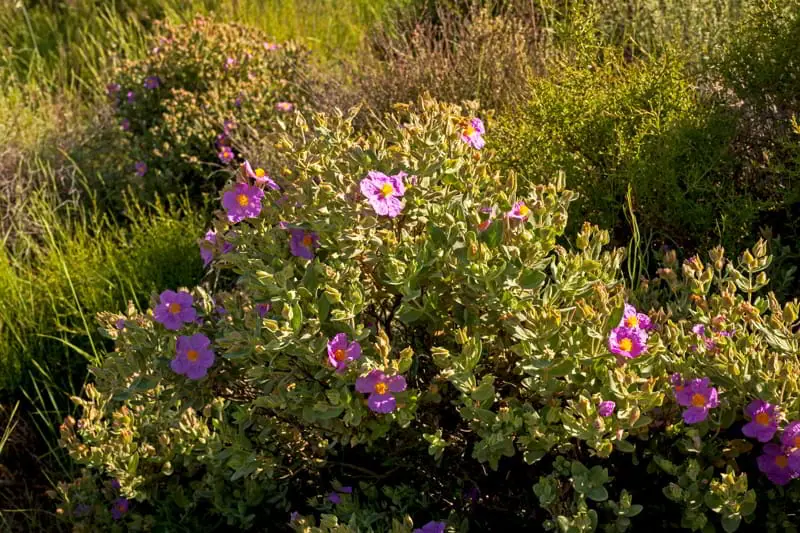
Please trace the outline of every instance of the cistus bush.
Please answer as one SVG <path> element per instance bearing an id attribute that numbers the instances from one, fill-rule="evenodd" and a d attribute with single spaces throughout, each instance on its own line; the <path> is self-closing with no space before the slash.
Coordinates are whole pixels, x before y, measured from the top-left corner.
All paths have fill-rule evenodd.
<path id="1" fill-rule="evenodd" d="M 307 76 L 307 51 L 293 43 L 275 43 L 259 30 L 234 24 L 216 23 L 200 18 L 184 25 L 158 23 L 146 58 L 123 62 L 115 71 L 107 87 L 121 139 L 117 153 L 119 178 L 105 180 L 109 198 L 115 197 L 120 189 L 131 184 L 147 197 L 187 189 L 195 198 L 202 192 L 216 191 L 225 182 L 226 174 L 214 171 L 240 162 L 236 141 L 255 131 L 262 135 L 277 129 L 276 125 L 297 110 L 306 108 L 311 89 Z"/>
<path id="2" fill-rule="evenodd" d="M 797 302 L 782 307 L 770 296 L 758 297 L 768 259 L 763 243 L 732 264 L 714 249 L 709 266 L 694 258 L 681 268 L 669 253 L 657 279 L 641 284 L 635 296 L 639 310 L 626 300 L 619 249 L 606 249 L 609 234 L 585 223 L 572 243 L 563 238 L 572 194 L 560 180 L 520 189 L 513 173 L 500 172 L 493 150 L 501 141 L 474 109 L 424 100 L 375 119 L 371 133 L 356 132 L 350 115 L 296 116 L 300 137 L 281 142 L 292 179 L 276 191 L 245 164 L 221 195 L 223 208 L 204 247 L 213 275 L 225 273 L 236 282 L 222 289 L 165 287 L 147 314 L 101 314 L 102 329 L 116 340 L 116 349 L 95 372 L 95 382 L 77 402 L 83 408 L 78 420 L 67 419 L 61 429 L 62 443 L 85 469 L 82 477 L 59 487 L 60 513 L 77 531 L 150 529 L 344 531 L 490 531 L 508 527 L 567 532 L 683 528 L 734 531 L 745 521 L 771 531 L 790 531 L 800 491 L 798 484 L 800 390 L 797 386 Z"/>

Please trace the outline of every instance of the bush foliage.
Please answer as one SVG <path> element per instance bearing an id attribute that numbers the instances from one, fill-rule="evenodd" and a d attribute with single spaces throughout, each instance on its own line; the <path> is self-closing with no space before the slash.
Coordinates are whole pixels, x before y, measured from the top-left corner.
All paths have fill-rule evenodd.
<path id="1" fill-rule="evenodd" d="M 761 444 L 789 439 L 800 413 L 800 389 L 796 383 L 798 302 L 781 305 L 770 295 L 759 295 L 770 259 L 763 242 L 736 261 L 727 261 L 721 248 L 710 251 L 708 264 L 695 257 L 681 264 L 668 252 L 658 276 L 627 296 L 621 274 L 622 250 L 606 248 L 610 235 L 587 223 L 569 243 L 562 239 L 573 194 L 557 179 L 548 184 L 519 186 L 515 173 L 503 171 L 492 151 L 498 139 L 489 124 L 484 150 L 476 150 L 483 126 L 472 120 L 478 109 L 424 101 L 375 120 L 375 130 L 364 135 L 343 115 L 296 116 L 299 139 L 283 139 L 283 156 L 293 179 L 279 191 L 259 191 L 244 170 L 226 190 L 216 228 L 211 277 L 220 272 L 236 283 L 195 287 L 188 296 L 163 292 L 150 313 L 101 314 L 105 334 L 116 339 L 116 349 L 94 373 L 96 382 L 78 402 L 83 413 L 62 426 L 62 442 L 85 471 L 77 481 L 60 485 L 61 513 L 78 531 L 255 529 L 264 524 L 284 524 L 297 531 L 410 531 L 434 520 L 457 530 L 511 526 L 560 531 L 623 531 L 644 527 L 734 531 L 744 522 L 771 531 L 792 531 L 800 490 L 797 480 L 779 487 L 771 482 L 792 474 L 798 449 Z M 748 423 L 775 426 L 762 442 L 744 436 L 742 426 Z M 743 409 L 756 399 L 774 405 L 767 421 Z M 653 312 L 637 315 L 625 303 L 628 296 Z"/>

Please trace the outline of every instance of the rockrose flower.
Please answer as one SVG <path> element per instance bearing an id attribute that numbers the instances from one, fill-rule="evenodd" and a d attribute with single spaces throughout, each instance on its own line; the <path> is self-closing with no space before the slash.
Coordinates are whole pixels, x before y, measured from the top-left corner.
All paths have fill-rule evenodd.
<path id="1" fill-rule="evenodd" d="M 163 325 L 166 329 L 175 331 L 180 329 L 184 323 L 194 322 L 197 313 L 193 307 L 193 299 L 190 293 L 183 291 L 177 293 L 171 290 L 166 290 L 160 294 L 160 302 L 155 308 L 153 312 L 154 319 Z"/>
<path id="2" fill-rule="evenodd" d="M 781 435 L 781 441 L 782 445 L 788 448 L 800 448 L 800 421 L 793 421 L 785 427 Z"/>
<path id="3" fill-rule="evenodd" d="M 431 521 L 426 524 L 420 528 L 414 529 L 414 533 L 444 533 L 446 527 L 446 523 L 441 521 Z"/>
<path id="4" fill-rule="evenodd" d="M 684 387 L 684 382 L 681 374 L 676 372 L 671 375 L 669 379 L 675 393 L 676 394 L 681 391 Z"/>
<path id="5" fill-rule="evenodd" d="M 115 500 L 112 505 L 111 510 L 111 515 L 114 520 L 119 520 L 128 512 L 129 508 L 129 502 L 127 498 L 121 497 Z"/>
<path id="6" fill-rule="evenodd" d="M 358 392 L 369 394 L 368 403 L 369 408 L 374 412 L 384 414 L 393 412 L 396 408 L 396 400 L 392 393 L 403 392 L 406 388 L 406 380 L 402 375 L 386 376 L 381 370 L 373 370 L 367 375 L 357 379 L 355 387 Z"/>
<path id="7" fill-rule="evenodd" d="M 347 335 L 343 333 L 339 333 L 332 338 L 327 344 L 328 360 L 331 365 L 335 368 L 337 372 L 343 372 L 346 368 L 349 361 L 356 360 L 361 357 L 361 348 L 359 342 L 348 342 Z"/>
<path id="8" fill-rule="evenodd" d="M 710 409 L 718 407 L 719 403 L 717 390 L 710 385 L 710 380 L 707 378 L 687 380 L 684 383 L 683 389 L 676 394 L 676 399 L 681 406 L 687 407 L 682 416 L 685 423 L 690 424 L 694 424 L 704 421 L 708 416 Z"/>
<path id="9" fill-rule="evenodd" d="M 248 161 L 243 162 L 243 169 L 246 176 L 254 181 L 258 186 L 263 187 L 265 186 L 273 190 L 279 190 L 280 188 L 266 173 L 262 168 L 253 169 Z"/>
<path id="10" fill-rule="evenodd" d="M 148 169 L 148 168 L 147 164 L 143 161 L 137 161 L 134 166 L 135 168 L 135 172 L 137 176 L 142 177 L 147 173 Z"/>
<path id="11" fill-rule="evenodd" d="M 271 308 L 271 304 L 269 303 L 258 303 L 255 307 L 256 311 L 258 314 L 260 318 L 264 318 Z"/>
<path id="12" fill-rule="evenodd" d="M 342 486 L 342 487 L 333 492 L 330 493 L 327 498 L 330 502 L 336 505 L 341 504 L 341 494 L 351 494 L 353 490 L 351 486 Z"/>
<path id="13" fill-rule="evenodd" d="M 484 147 L 485 142 L 482 136 L 485 132 L 485 129 L 482 121 L 478 118 L 473 118 L 463 127 L 461 134 L 461 140 L 473 148 L 479 150 Z"/>
<path id="14" fill-rule="evenodd" d="M 314 258 L 314 249 L 318 247 L 318 235 L 314 232 L 310 232 L 297 228 L 289 228 L 290 238 L 289 246 L 291 254 L 295 256 L 310 260 Z"/>
<path id="15" fill-rule="evenodd" d="M 389 176 L 377 171 L 370 171 L 367 177 L 360 182 L 360 189 L 362 193 L 368 200 L 370 204 L 378 215 L 385 216 L 392 218 L 397 216 L 401 211 L 403 206 L 399 199 L 405 195 L 405 187 L 402 179 L 408 174 L 401 172 L 393 176 Z"/>
<path id="16" fill-rule="evenodd" d="M 618 327 L 611 330 L 608 339 L 608 347 L 611 352 L 617 355 L 628 358 L 635 358 L 647 351 L 647 335 L 644 330 L 637 328 Z"/>
<path id="17" fill-rule="evenodd" d="M 127 102 L 132 104 L 133 103 L 135 102 L 136 96 L 134 91 L 128 91 L 127 94 Z"/>
<path id="18" fill-rule="evenodd" d="M 171 361 L 170 365 L 173 371 L 178 374 L 193 380 L 201 379 L 207 375 L 207 370 L 213 365 L 215 358 L 214 354 L 210 347 L 210 341 L 208 337 L 200 332 L 191 336 L 179 336 L 176 345 L 176 357 Z"/>
<path id="19" fill-rule="evenodd" d="M 223 145 L 218 154 L 220 161 L 226 164 L 231 162 L 235 156 L 232 150 L 228 145 Z"/>
<path id="20" fill-rule="evenodd" d="M 145 79 L 144 84 L 144 88 L 149 90 L 153 90 L 159 87 L 161 82 L 159 76 L 150 76 Z"/>
<path id="21" fill-rule="evenodd" d="M 293 111 L 295 105 L 289 102 L 282 101 L 277 103 L 276 102 L 275 109 L 278 111 L 287 113 Z"/>
<path id="22" fill-rule="evenodd" d="M 511 210 L 506 214 L 507 218 L 512 219 L 519 220 L 524 222 L 529 218 L 530 210 L 524 202 L 525 201 L 518 201 L 513 205 Z"/>
<path id="23" fill-rule="evenodd" d="M 130 122 L 127 118 L 123 118 L 120 122 L 120 127 L 122 131 L 129 131 L 130 127 Z"/>
<path id="24" fill-rule="evenodd" d="M 237 223 L 247 218 L 254 218 L 258 217 L 261 211 L 261 201 L 264 196 L 263 190 L 255 186 L 251 186 L 245 183 L 237 183 L 232 189 L 224 193 L 222 203 L 227 212 L 227 217 L 230 222 Z"/>
<path id="25" fill-rule="evenodd" d="M 763 448 L 763 454 L 757 458 L 757 463 L 760 471 L 764 473 L 770 481 L 778 485 L 786 485 L 795 477 L 797 477 L 797 472 L 792 470 L 790 463 L 790 458 L 787 450 L 775 444 L 766 444 Z"/>
<path id="26" fill-rule="evenodd" d="M 107 85 L 107 92 L 108 96 L 114 96 L 119 92 L 121 88 L 120 84 L 116 83 L 111 83 Z"/>
<path id="27" fill-rule="evenodd" d="M 268 51 L 273 51 L 278 49 L 279 45 L 275 43 L 268 42 L 264 42 L 263 45 L 264 49 Z"/>
<path id="28" fill-rule="evenodd" d="M 760 442 L 765 443 L 772 439 L 777 430 L 778 424 L 778 413 L 777 406 L 763 401 L 759 399 L 755 399 L 746 406 L 744 411 L 750 420 L 742 429 L 743 434 L 748 437 L 756 439 Z"/>
<path id="29" fill-rule="evenodd" d="M 619 324 L 620 327 L 635 328 L 639 328 L 646 331 L 651 329 L 652 325 L 649 316 L 644 313 L 639 313 L 634 306 L 625 303 L 623 315 Z"/>
<path id="30" fill-rule="evenodd" d="M 614 412 L 616 405 L 614 401 L 601 401 L 598 405 L 597 411 L 600 416 L 605 417 L 611 416 Z"/>

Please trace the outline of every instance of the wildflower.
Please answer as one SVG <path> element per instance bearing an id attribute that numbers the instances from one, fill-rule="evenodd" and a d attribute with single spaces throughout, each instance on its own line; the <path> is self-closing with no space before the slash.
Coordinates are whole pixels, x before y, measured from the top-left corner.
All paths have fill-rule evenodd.
<path id="1" fill-rule="evenodd" d="M 368 401 L 368 405 L 371 410 L 377 413 L 392 413 L 396 408 L 396 400 L 392 394 L 406 390 L 406 380 L 402 375 L 386 376 L 381 370 L 373 370 L 367 375 L 357 379 L 355 387 L 358 392 L 370 394 Z"/>
<path id="2" fill-rule="evenodd" d="M 200 332 L 191 336 L 179 336 L 176 345 L 176 357 L 171 361 L 170 366 L 174 372 L 193 380 L 197 380 L 206 376 L 208 368 L 213 365 L 215 357 L 213 352 L 210 348 L 210 341 L 208 337 Z"/>
<path id="3" fill-rule="evenodd" d="M 150 76 L 145 79 L 144 84 L 144 88 L 149 90 L 153 90 L 159 87 L 161 82 L 160 78 L 157 76 Z"/>
<path id="4" fill-rule="evenodd" d="M 117 330 L 123 330 L 125 327 L 125 320 L 124 318 L 120 318 L 115 322 L 115 326 Z"/>
<path id="5" fill-rule="evenodd" d="M 513 205 L 511 210 L 507 214 L 507 218 L 514 219 L 523 221 L 527 221 L 528 217 L 530 213 L 530 210 L 524 202 L 525 201 L 518 201 Z"/>
<path id="6" fill-rule="evenodd" d="M 446 527 L 446 523 L 441 521 L 431 521 L 420 528 L 414 529 L 414 533 L 444 533 Z"/>
<path id="7" fill-rule="evenodd" d="M 118 490 L 121 488 L 121 484 L 120 483 L 117 479 L 113 479 L 111 482 L 111 485 L 112 489 L 117 490 Z"/>
<path id="8" fill-rule="evenodd" d="M 166 329 L 175 331 L 181 328 L 184 323 L 188 323 L 194 321 L 196 317 L 196 312 L 193 306 L 193 299 L 190 293 L 183 291 L 177 293 L 170 290 L 166 290 L 160 294 L 160 303 L 154 308 L 153 315 L 155 320 L 163 325 Z"/>
<path id="9" fill-rule="evenodd" d="M 244 172 L 246 176 L 254 180 L 256 184 L 262 187 L 265 186 L 273 190 L 279 190 L 280 188 L 266 173 L 263 168 L 256 168 L 255 171 L 247 160 L 243 164 Z"/>
<path id="10" fill-rule="evenodd" d="M 130 122 L 127 118 L 123 118 L 120 122 L 120 127 L 122 131 L 129 131 L 130 127 Z"/>
<path id="11" fill-rule="evenodd" d="M 600 416 L 605 417 L 611 416 L 614 412 L 616 405 L 614 401 L 601 401 L 598 405 L 597 411 Z"/>
<path id="12" fill-rule="evenodd" d="M 228 136 L 226 135 L 230 135 L 231 131 L 236 127 L 236 123 L 234 121 L 226 119 L 223 123 L 223 135 Z"/>
<path id="13" fill-rule="evenodd" d="M 349 486 L 342 486 L 342 487 L 333 492 L 330 493 L 327 498 L 331 503 L 338 505 L 341 501 L 341 494 L 351 494 L 353 489 Z"/>
<path id="14" fill-rule="evenodd" d="M 216 136 L 215 145 L 218 150 L 222 149 L 225 146 L 230 146 L 230 140 L 227 133 L 224 132 L 219 134 Z"/>
<path id="15" fill-rule="evenodd" d="M 684 382 L 680 373 L 673 373 L 670 377 L 670 381 L 676 394 L 684 389 Z"/>
<path id="16" fill-rule="evenodd" d="M 635 358 L 647 351 L 647 335 L 645 331 L 638 328 L 617 327 L 611 330 L 608 339 L 608 348 L 613 353 L 628 358 Z"/>
<path id="17" fill-rule="evenodd" d="M 299 512 L 295 511 L 293 511 L 292 513 L 291 511 L 289 523 L 291 524 L 299 520 L 300 516 Z"/>
<path id="18" fill-rule="evenodd" d="M 82 503 L 77 505 L 76 506 L 74 510 L 74 515 L 77 517 L 81 517 L 86 515 L 90 513 L 91 511 L 91 506 L 87 504 Z"/>
<path id="19" fill-rule="evenodd" d="M 217 243 L 217 232 L 213 229 L 209 229 L 200 243 L 200 254 L 204 264 L 207 267 L 213 259 L 213 250 Z M 225 254 L 233 250 L 233 244 L 225 240 L 222 245 L 222 253 Z M 226 236 L 234 233 L 230 232 Z"/>
<path id="20" fill-rule="evenodd" d="M 774 444 L 766 444 L 763 448 L 763 454 L 757 458 L 757 463 L 759 470 L 765 474 L 769 480 L 778 485 L 785 485 L 798 475 L 790 468 L 790 458 L 786 449 Z"/>
<path id="21" fill-rule="evenodd" d="M 258 217 L 261 211 L 261 201 L 264 195 L 263 191 L 260 188 L 243 183 L 237 183 L 232 189 L 224 193 L 222 201 L 222 205 L 226 209 L 228 220 L 233 223 L 237 223 L 247 218 L 254 218 Z"/>
<path id="22" fill-rule="evenodd" d="M 107 92 L 108 96 L 113 96 L 120 92 L 121 87 L 120 84 L 116 83 L 111 83 L 107 85 Z"/>
<path id="23" fill-rule="evenodd" d="M 377 171 L 370 171 L 367 177 L 360 182 L 360 189 L 362 193 L 367 199 L 377 214 L 382 216 L 395 217 L 400 213 L 403 207 L 399 199 L 405 194 L 405 187 L 403 183 L 403 178 L 407 175 L 403 171 L 393 176 L 389 176 Z"/>
<path id="24" fill-rule="evenodd" d="M 235 58 L 229 57 L 225 60 L 224 68 L 227 70 L 235 66 L 237 62 Z"/>
<path id="25" fill-rule="evenodd" d="M 273 51 L 277 49 L 278 49 L 279 45 L 275 43 L 265 42 L 263 44 L 264 49 L 268 51 Z"/>
<path id="26" fill-rule="evenodd" d="M 485 142 L 482 136 L 485 132 L 485 129 L 482 121 L 478 118 L 472 118 L 464 127 L 461 133 L 461 140 L 473 148 L 479 150 L 484 147 Z"/>
<path id="27" fill-rule="evenodd" d="M 759 399 L 755 399 L 744 409 L 745 413 L 751 420 L 741 430 L 746 437 L 754 438 L 763 443 L 770 441 L 773 437 L 777 430 L 778 424 L 778 414 L 777 406 L 763 401 Z"/>
<path id="28" fill-rule="evenodd" d="M 620 327 L 635 328 L 639 328 L 646 331 L 651 329 L 652 325 L 649 316 L 644 313 L 639 313 L 634 306 L 626 303 L 624 306 L 624 311 L 619 325 Z"/>
<path id="29" fill-rule="evenodd" d="M 137 161 L 134 166 L 135 168 L 135 172 L 137 176 L 142 177 L 147 173 L 148 169 L 148 165 L 143 161 Z"/>
<path id="30" fill-rule="evenodd" d="M 701 337 L 705 337 L 705 326 L 699 323 L 694 325 L 691 329 L 692 332 Z"/>
<path id="31" fill-rule="evenodd" d="M 133 103 L 135 102 L 135 92 L 133 91 L 128 91 L 127 94 L 127 102 L 132 104 Z"/>
<path id="32" fill-rule="evenodd" d="M 231 148 L 227 145 L 223 145 L 220 150 L 218 154 L 220 161 L 226 164 L 231 162 L 235 156 Z"/>
<path id="33" fill-rule="evenodd" d="M 264 318 L 271 308 L 271 304 L 267 303 L 258 303 L 255 307 L 256 311 L 258 314 L 260 318 Z"/>
<path id="34" fill-rule="evenodd" d="M 800 421 L 793 421 L 784 428 L 781 437 L 781 442 L 785 447 L 792 448 L 800 448 Z"/>
<path id="35" fill-rule="evenodd" d="M 287 113 L 293 111 L 295 105 L 289 102 L 282 101 L 277 103 L 276 102 L 275 109 L 278 111 Z"/>
<path id="36" fill-rule="evenodd" d="M 682 390 L 676 394 L 676 399 L 680 405 L 688 408 L 683 412 L 683 419 L 686 424 L 694 424 L 706 420 L 710 409 L 718 407 L 719 403 L 717 389 L 709 385 L 710 381 L 708 377 L 700 379 L 694 379 L 686 381 Z"/>
<path id="37" fill-rule="evenodd" d="M 292 255 L 310 260 L 314 258 L 314 250 L 318 245 L 318 237 L 316 233 L 312 232 L 308 232 L 302 229 L 292 228 L 289 231 L 291 237 L 289 245 Z"/>
<path id="38" fill-rule="evenodd" d="M 339 333 L 332 338 L 327 344 L 328 360 L 331 365 L 339 372 L 343 372 L 349 361 L 356 360 L 361 357 L 361 348 L 359 342 L 348 342 L 347 335 L 343 333 Z"/>
<path id="39" fill-rule="evenodd" d="M 114 520 L 119 520 L 128 512 L 129 508 L 129 502 L 125 497 L 120 497 L 114 501 L 111 510 L 111 515 Z"/>

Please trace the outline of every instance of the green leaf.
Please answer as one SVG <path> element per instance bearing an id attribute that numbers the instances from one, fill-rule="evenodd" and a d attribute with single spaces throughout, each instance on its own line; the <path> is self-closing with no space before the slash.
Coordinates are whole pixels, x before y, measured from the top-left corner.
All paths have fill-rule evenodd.
<path id="1" fill-rule="evenodd" d="M 627 517 L 631 518 L 636 516 L 641 513 L 642 509 L 643 511 L 643 506 L 639 504 L 633 504 L 625 511 L 624 515 Z"/>
<path id="2" fill-rule="evenodd" d="M 302 327 L 303 319 L 303 315 L 302 310 L 299 304 L 294 304 L 292 308 L 292 316 L 290 324 L 295 334 L 299 333 Z"/>
<path id="3" fill-rule="evenodd" d="M 489 247 L 494 248 L 499 247 L 503 239 L 503 225 L 502 221 L 495 220 L 486 231 L 481 234 L 484 241 Z"/>
<path id="4" fill-rule="evenodd" d="M 491 383 L 483 383 L 472 392 L 471 397 L 474 401 L 485 402 L 494 398 L 495 390 Z"/>
<path id="5" fill-rule="evenodd" d="M 405 324 L 411 324 L 421 318 L 424 312 L 420 309 L 408 306 L 402 305 L 398 313 L 399 320 Z"/>
<path id="6" fill-rule="evenodd" d="M 326 321 L 329 314 L 330 308 L 330 303 L 324 292 L 319 297 L 317 303 L 319 321 Z"/>
<path id="7" fill-rule="evenodd" d="M 728 516 L 721 516 L 721 523 L 723 528 L 727 533 L 731 533 L 737 531 L 740 525 L 741 521 L 741 516 L 737 515 L 732 515 Z"/>
<path id="8" fill-rule="evenodd" d="M 607 490 L 603 487 L 595 487 L 588 490 L 587 497 L 595 501 L 600 502 L 608 500 L 608 494 Z"/>
<path id="9" fill-rule="evenodd" d="M 530 290 L 540 287 L 546 280 L 547 276 L 544 272 L 526 268 L 520 278 L 519 283 L 522 288 Z"/>

